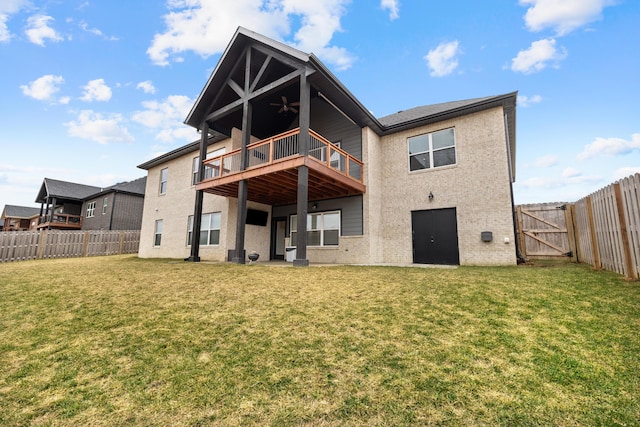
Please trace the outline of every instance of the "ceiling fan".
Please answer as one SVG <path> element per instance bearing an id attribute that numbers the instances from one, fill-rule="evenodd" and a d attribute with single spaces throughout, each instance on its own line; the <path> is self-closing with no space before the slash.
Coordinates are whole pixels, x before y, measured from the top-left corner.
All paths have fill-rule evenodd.
<path id="1" fill-rule="evenodd" d="M 281 96 L 282 100 L 282 103 L 269 103 L 271 104 L 269 105 L 281 107 L 280 108 L 277 113 L 286 113 L 290 111 L 295 114 L 299 111 L 295 108 L 301 104 L 298 102 L 293 102 L 289 103 L 287 100 L 286 96 Z"/>

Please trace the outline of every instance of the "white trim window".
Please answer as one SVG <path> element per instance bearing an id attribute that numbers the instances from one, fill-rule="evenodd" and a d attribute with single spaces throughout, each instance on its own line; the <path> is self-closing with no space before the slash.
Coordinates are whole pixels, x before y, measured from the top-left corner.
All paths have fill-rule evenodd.
<path id="1" fill-rule="evenodd" d="M 409 158 L 409 170 L 413 171 L 434 168 L 455 164 L 456 163 L 455 142 L 454 128 L 450 128 L 435 132 L 416 136 L 408 138 Z"/>
<path id="2" fill-rule="evenodd" d="M 204 179 L 220 176 L 220 162 L 219 160 L 205 166 Z M 194 158 L 192 168 L 192 186 L 199 182 L 198 177 L 200 162 L 200 157 L 198 156 Z M 224 147 L 208 153 L 206 159 L 210 159 L 216 157 L 221 156 L 226 153 L 226 148 Z"/>
<path id="3" fill-rule="evenodd" d="M 205 246 L 218 245 L 220 238 L 221 216 L 221 212 L 211 213 L 203 214 L 201 218 L 200 242 L 200 246 Z M 191 246 L 193 235 L 194 216 L 190 215 L 188 221 L 187 246 Z"/>
<path id="4" fill-rule="evenodd" d="M 159 195 L 160 194 L 165 194 L 167 190 L 168 170 L 168 168 L 163 168 L 160 172 Z"/>
<path id="5" fill-rule="evenodd" d="M 96 201 L 92 201 L 87 203 L 86 218 L 91 218 L 95 216 Z"/>
<path id="6" fill-rule="evenodd" d="M 163 220 L 161 219 L 155 221 L 154 236 L 154 247 L 158 247 L 161 245 L 161 241 L 163 228 Z"/>
<path id="7" fill-rule="evenodd" d="M 104 197 L 103 202 L 102 213 L 103 215 L 107 213 L 108 201 L 108 197 Z"/>
<path id="8" fill-rule="evenodd" d="M 327 212 L 309 213 L 307 217 L 307 246 L 337 246 L 339 242 L 341 217 L 340 219 L 340 211 L 331 211 Z M 293 214 L 290 218 L 290 239 L 291 245 L 296 245 L 297 231 L 297 215 Z"/>

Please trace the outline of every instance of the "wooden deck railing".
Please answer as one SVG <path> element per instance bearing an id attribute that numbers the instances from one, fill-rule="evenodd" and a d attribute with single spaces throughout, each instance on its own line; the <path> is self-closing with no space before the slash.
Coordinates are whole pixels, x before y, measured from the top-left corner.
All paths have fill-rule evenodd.
<path id="1" fill-rule="evenodd" d="M 39 218 L 38 225 L 39 227 L 50 226 L 54 227 L 57 226 L 63 226 L 69 228 L 76 228 L 80 229 L 82 225 L 82 217 L 78 215 L 62 214 L 56 214 L 54 213 L 52 218 L 50 215 L 43 216 Z"/>
<path id="2" fill-rule="evenodd" d="M 294 156 L 299 156 L 299 128 L 247 145 L 248 165 L 247 169 L 266 166 Z M 363 163 L 345 151 L 330 142 L 315 131 L 310 130 L 310 138 L 309 157 L 321 162 L 330 168 L 361 183 L 363 182 Z M 222 177 L 241 172 L 241 148 L 223 155 L 204 160 L 205 167 L 213 169 L 212 177 L 204 180 L 214 179 L 218 177 Z"/>

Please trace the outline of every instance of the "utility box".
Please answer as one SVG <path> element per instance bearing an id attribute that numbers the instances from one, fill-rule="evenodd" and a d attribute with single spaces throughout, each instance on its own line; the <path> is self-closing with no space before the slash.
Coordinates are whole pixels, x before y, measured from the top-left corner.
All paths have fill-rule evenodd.
<path id="1" fill-rule="evenodd" d="M 295 246 L 288 246 L 285 248 L 286 254 L 286 261 L 289 262 L 293 262 L 296 258 L 297 251 Z"/>
<path id="2" fill-rule="evenodd" d="M 494 239 L 493 238 L 492 232 L 488 231 L 484 231 L 482 232 L 481 233 L 481 240 L 484 242 L 490 242 Z"/>

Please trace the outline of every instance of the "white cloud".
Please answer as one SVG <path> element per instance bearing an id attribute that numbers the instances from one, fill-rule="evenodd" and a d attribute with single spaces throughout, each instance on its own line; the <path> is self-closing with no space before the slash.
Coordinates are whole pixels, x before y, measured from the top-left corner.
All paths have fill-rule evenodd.
<path id="1" fill-rule="evenodd" d="M 120 114 L 108 114 L 104 115 L 90 110 L 83 110 L 78 115 L 77 120 L 64 123 L 68 130 L 68 134 L 71 136 L 95 141 L 101 144 L 107 144 L 111 142 L 133 142 L 134 138 L 129 133 L 127 129 L 123 124 L 124 120 Z"/>
<path id="2" fill-rule="evenodd" d="M 63 40 L 63 39 L 54 29 L 49 26 L 49 22 L 54 20 L 51 16 L 41 15 L 35 15 L 28 18 L 27 25 L 27 29 L 25 32 L 30 41 L 33 43 L 44 47 L 46 38 L 56 43 Z"/>
<path id="3" fill-rule="evenodd" d="M 286 41 L 287 37 L 293 36 L 293 41 L 288 42 L 304 52 L 312 52 L 339 69 L 347 69 L 355 59 L 345 48 L 329 45 L 335 32 L 341 31 L 340 21 L 346 10 L 349 0 L 237 0 L 230 2 L 214 2 L 202 0 L 169 0 L 168 5 L 170 12 L 164 18 L 167 29 L 164 33 L 156 34 L 147 52 L 151 60 L 158 65 L 168 65 L 170 61 L 177 62 L 184 60 L 179 54 L 191 51 L 203 57 L 222 52 L 239 25 L 278 40 Z M 297 30 L 292 31 L 292 22 L 300 24 Z"/>
<path id="4" fill-rule="evenodd" d="M 20 11 L 24 7 L 28 6 L 29 3 L 28 0 L 2 0 L 0 3 L 0 42 L 7 42 L 13 37 L 8 27 L 7 23 L 9 20 L 10 16 Z"/>
<path id="5" fill-rule="evenodd" d="M 618 180 L 628 177 L 637 173 L 640 173 L 640 166 L 637 166 L 633 167 L 625 167 L 617 169 L 614 173 L 614 175 L 613 179 L 617 181 Z"/>
<path id="6" fill-rule="evenodd" d="M 556 39 L 543 39 L 532 43 L 529 49 L 520 51 L 512 61 L 511 70 L 528 74 L 545 69 L 549 62 L 553 62 L 552 66 L 557 66 L 558 62 L 566 58 L 567 54 L 565 48 L 556 49 Z"/>
<path id="7" fill-rule="evenodd" d="M 558 157 L 554 155 L 546 155 L 535 159 L 534 164 L 536 167 L 547 168 L 556 165 L 558 162 Z"/>
<path id="8" fill-rule="evenodd" d="M 53 95 L 59 91 L 61 86 L 64 82 L 63 76 L 45 75 L 33 81 L 32 81 L 27 85 L 21 85 L 20 87 L 24 95 L 42 101 L 49 101 L 53 100 Z"/>
<path id="9" fill-rule="evenodd" d="M 566 168 L 560 176 L 532 177 L 518 184 L 519 187 L 530 189 L 553 189 L 564 188 L 571 185 L 583 185 L 599 183 L 603 181 L 603 177 L 596 175 L 586 175 L 572 168 Z"/>
<path id="10" fill-rule="evenodd" d="M 456 57 L 461 52 L 458 41 L 452 41 L 454 42 L 442 43 L 434 49 L 430 50 L 424 58 L 426 60 L 431 71 L 430 76 L 439 77 L 445 76 L 453 72 L 458 67 L 458 61 Z"/>
<path id="11" fill-rule="evenodd" d="M 83 87 L 84 91 L 83 95 L 80 99 L 87 102 L 98 101 L 109 101 L 112 96 L 112 92 L 110 87 L 106 85 L 104 79 L 96 79 L 90 81 Z"/>
<path id="12" fill-rule="evenodd" d="M 614 1 L 608 0 L 520 0 L 520 5 L 529 7 L 524 17 L 527 28 L 531 31 L 537 32 L 547 28 L 553 28 L 559 36 L 564 35 L 582 26 L 602 18 L 602 10 L 606 7 L 612 5 Z"/>
<path id="13" fill-rule="evenodd" d="M 172 95 L 161 101 L 146 101 L 142 103 L 145 110 L 134 113 L 132 119 L 146 127 L 157 130 L 156 139 L 166 142 L 172 142 L 175 140 L 193 141 L 197 136 L 192 129 L 182 123 L 189 112 L 193 104 L 193 100 L 186 96 L 178 95 Z"/>
<path id="14" fill-rule="evenodd" d="M 392 20 L 399 18 L 399 4 L 398 0 L 380 0 L 380 4 L 382 9 L 384 10 L 385 9 L 389 11 L 389 18 Z"/>
<path id="15" fill-rule="evenodd" d="M 530 97 L 522 95 L 518 95 L 520 96 L 517 96 L 517 105 L 520 107 L 525 108 L 533 104 L 539 103 L 542 101 L 542 97 L 539 95 L 534 95 Z"/>
<path id="16" fill-rule="evenodd" d="M 153 84 L 150 80 L 149 80 L 138 83 L 136 87 L 137 89 L 141 89 L 144 93 L 150 94 L 154 94 L 156 91 L 156 89 Z"/>
<path id="17" fill-rule="evenodd" d="M 578 155 L 578 159 L 583 160 L 594 157 L 601 156 L 614 156 L 625 155 L 635 151 L 640 151 L 640 133 L 634 133 L 629 141 L 619 138 L 603 138 L 599 137 L 595 139 L 595 141 L 585 146 L 583 151 Z"/>
<path id="18" fill-rule="evenodd" d="M 106 36 L 100 29 L 96 28 L 89 27 L 88 23 L 84 21 L 80 21 L 78 25 L 82 30 L 91 34 L 93 34 L 107 40 L 111 40 L 113 41 L 118 40 L 118 38 L 114 36 Z"/>

